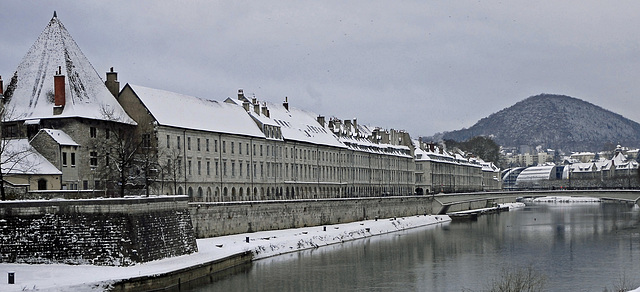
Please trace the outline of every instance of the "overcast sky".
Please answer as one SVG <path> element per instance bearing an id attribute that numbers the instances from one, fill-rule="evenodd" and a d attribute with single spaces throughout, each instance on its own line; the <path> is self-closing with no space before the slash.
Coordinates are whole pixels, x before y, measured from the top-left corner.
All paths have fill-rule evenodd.
<path id="1" fill-rule="evenodd" d="M 281 103 L 287 95 L 291 106 L 342 119 L 358 118 L 359 123 L 409 131 L 413 137 L 469 127 L 480 119 L 533 95 L 544 93 L 564 94 L 585 100 L 640 122 L 640 1 L 265 1 L 57 1 L 7 1 L 0 4 L 0 74 L 7 84 L 18 64 L 52 17 L 54 11 L 101 76 L 112 66 L 119 72 L 119 81 L 217 100 L 236 95 L 238 87 L 258 99 Z"/>

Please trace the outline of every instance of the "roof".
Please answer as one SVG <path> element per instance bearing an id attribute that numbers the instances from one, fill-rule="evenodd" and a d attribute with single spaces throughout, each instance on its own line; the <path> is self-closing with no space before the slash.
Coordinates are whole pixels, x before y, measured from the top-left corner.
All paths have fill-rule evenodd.
<path id="1" fill-rule="evenodd" d="M 544 165 L 540 166 L 527 167 L 517 176 L 516 183 L 528 182 L 535 181 L 545 180 L 549 180 L 555 176 L 555 172 L 556 166 L 554 165 Z"/>
<path id="2" fill-rule="evenodd" d="M 128 84 L 126 86 L 130 87 L 143 104 L 160 125 L 221 133 L 233 134 L 264 138 L 265 136 L 255 123 L 243 108 L 229 103 L 214 101 L 167 91 Z"/>
<path id="3" fill-rule="evenodd" d="M 27 174 L 56 175 L 60 175 L 63 173 L 58 169 L 39 153 L 29 144 L 27 139 L 10 139 L 8 140 L 3 140 L 5 149 L 2 153 L 1 157 L 2 161 L 1 168 L 3 173 L 14 174 Z"/>
<path id="4" fill-rule="evenodd" d="M 318 115 L 314 113 L 292 107 L 285 108 L 284 105 L 263 101 L 261 107 L 265 105 L 269 112 L 269 117 L 263 114 L 259 114 L 250 109 L 247 113 L 242 106 L 242 102 L 234 99 L 227 99 L 235 106 L 241 109 L 246 115 L 250 115 L 262 124 L 273 125 L 280 127 L 283 139 L 287 140 L 343 148 L 347 147 L 339 141 L 338 137 L 329 131 L 322 125 L 319 124 L 316 118 Z"/>
<path id="5" fill-rule="evenodd" d="M 130 124 L 136 124 L 127 114 L 107 88 L 103 81 L 58 18 L 54 16 L 24 57 L 20 63 L 5 93 L 5 97 L 10 98 L 7 107 L 13 112 L 7 120 L 16 121 L 47 118 L 59 118 L 78 117 L 101 120 L 107 120 Z M 65 78 L 65 106 L 61 114 L 53 116 L 53 109 L 54 77 L 59 66 Z"/>
<path id="6" fill-rule="evenodd" d="M 63 131 L 62 130 L 48 129 L 40 129 L 39 135 L 41 131 L 47 134 L 53 138 L 59 145 L 68 146 L 81 146 L 73 140 L 70 136 Z"/>

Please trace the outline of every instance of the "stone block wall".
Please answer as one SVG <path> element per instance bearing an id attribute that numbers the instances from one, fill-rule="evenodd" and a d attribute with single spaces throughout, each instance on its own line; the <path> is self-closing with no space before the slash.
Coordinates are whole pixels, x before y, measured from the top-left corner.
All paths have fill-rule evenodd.
<path id="1" fill-rule="evenodd" d="M 162 197 L 157 198 L 74 200 L 0 202 L 0 261 L 16 263 L 61 263 L 123 266 L 197 252 L 197 247 L 187 204 L 187 197 Z"/>
<path id="2" fill-rule="evenodd" d="M 265 201 L 251 202 L 209 203 L 189 203 L 195 233 L 198 238 L 203 238 L 260 231 L 315 226 L 344 223 L 376 218 L 384 218 L 431 214 L 432 210 L 432 198 L 425 196 L 409 196 L 403 197 L 337 199 Z"/>

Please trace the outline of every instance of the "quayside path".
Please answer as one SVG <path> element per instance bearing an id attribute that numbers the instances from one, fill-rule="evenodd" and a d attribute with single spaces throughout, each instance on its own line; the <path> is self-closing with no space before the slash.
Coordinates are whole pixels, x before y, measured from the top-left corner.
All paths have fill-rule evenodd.
<path id="1" fill-rule="evenodd" d="M 638 204 L 640 197 L 640 190 L 613 190 L 599 189 L 597 190 L 546 190 L 524 191 L 483 192 L 447 194 L 440 194 L 430 195 L 433 199 L 432 208 L 432 214 L 444 214 L 454 212 L 491 207 L 501 203 L 513 202 L 518 198 L 532 198 L 550 196 L 595 197 L 603 200 L 618 201 Z"/>

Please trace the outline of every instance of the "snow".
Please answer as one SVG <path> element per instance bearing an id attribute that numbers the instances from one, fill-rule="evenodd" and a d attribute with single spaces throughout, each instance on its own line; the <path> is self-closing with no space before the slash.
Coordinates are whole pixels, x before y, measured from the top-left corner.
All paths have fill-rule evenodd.
<path id="1" fill-rule="evenodd" d="M 16 174 L 45 174 L 60 175 L 63 173 L 58 169 L 32 147 L 29 143 L 27 139 L 8 139 L 1 142 L 6 143 L 4 151 L 2 153 L 1 161 L 3 161 L 1 168 L 3 173 Z"/>
<path id="2" fill-rule="evenodd" d="M 560 196 L 544 196 L 546 197 L 530 198 L 526 198 L 523 200 L 527 202 L 542 203 L 585 203 L 598 202 L 602 201 L 598 198 L 588 197 L 582 197 Z"/>
<path id="3" fill-rule="evenodd" d="M 157 121 L 160 125 L 177 127 L 186 129 L 207 131 L 250 136 L 253 137 L 265 137 L 263 133 L 252 119 L 246 113 L 243 108 L 232 104 L 205 99 L 172 92 L 135 85 L 127 84 Z"/>
<path id="4" fill-rule="evenodd" d="M 0 291 L 101 291 L 115 280 L 164 273 L 208 262 L 246 251 L 252 251 L 255 259 L 262 259 L 286 253 L 294 252 L 397 231 L 424 226 L 449 222 L 451 220 L 448 216 L 439 215 L 435 216 L 416 216 L 364 221 L 333 225 L 258 232 L 197 240 L 199 252 L 193 254 L 160 260 L 128 267 L 115 267 L 53 264 L 49 265 L 10 264 L 4 263 L 0 265 L 1 274 L 11 271 L 15 272 L 15 284 L 10 285 L 4 280 L 0 282 Z M 247 235 L 250 239 L 248 244 L 246 241 Z M 3 275 L 0 279 L 7 279 Z"/>
<path id="5" fill-rule="evenodd" d="M 45 118 L 56 118 L 79 117 L 102 120 L 113 120 L 124 123 L 135 124 L 109 91 L 100 77 L 61 22 L 54 16 L 22 60 L 16 71 L 17 82 L 12 96 L 9 100 L 7 107 L 11 113 L 7 120 L 33 120 Z M 60 66 L 65 79 L 66 104 L 63 111 L 60 115 L 53 115 L 54 75 Z"/>
<path id="6" fill-rule="evenodd" d="M 47 133 L 50 136 L 60 145 L 67 146 L 81 146 L 75 142 L 72 138 L 63 131 L 62 130 L 48 129 L 42 129 L 38 134 L 41 132 Z"/>
<path id="7" fill-rule="evenodd" d="M 345 145 L 341 143 L 335 135 L 327 130 L 317 122 L 317 114 L 290 106 L 288 110 L 282 105 L 266 102 L 270 114 L 270 118 L 274 120 L 278 124 L 283 125 L 281 127 L 282 135 L 285 139 L 295 141 L 306 142 L 314 144 L 330 146 L 341 148 L 345 148 Z"/>

